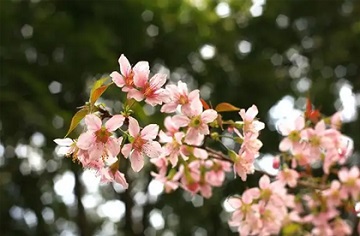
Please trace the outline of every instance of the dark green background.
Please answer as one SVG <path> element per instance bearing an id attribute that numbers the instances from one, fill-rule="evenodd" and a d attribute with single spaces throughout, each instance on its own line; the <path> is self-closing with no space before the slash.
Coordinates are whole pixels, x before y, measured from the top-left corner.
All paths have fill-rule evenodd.
<path id="1" fill-rule="evenodd" d="M 64 229 L 74 229 L 75 235 L 101 235 L 100 229 L 108 220 L 98 216 L 94 210 L 84 208 L 81 199 L 86 193 L 80 178 L 82 169 L 68 159 L 57 158 L 53 152 L 55 145 L 52 140 L 65 134 L 72 116 L 88 98 L 90 81 L 118 69 L 117 59 L 123 52 L 132 63 L 141 60 L 148 60 L 152 66 L 164 65 L 172 74 L 172 78 L 179 77 L 188 83 L 200 87 L 204 85 L 212 88 L 211 104 L 227 101 L 239 107 L 259 106 L 261 120 L 268 122 L 270 108 L 286 95 L 303 98 L 309 95 L 323 113 L 330 114 L 336 111 L 334 103 L 338 98 L 337 83 L 346 81 L 351 85 L 359 103 L 360 75 L 360 1 L 268 0 L 264 6 L 263 15 L 253 18 L 249 12 L 252 2 L 248 0 L 229 0 L 231 15 L 222 19 L 215 12 L 218 1 L 203 0 L 205 7 L 197 8 L 188 0 L 132 0 L 124 1 L 106 0 L 102 1 L 62 0 L 40 1 L 0 0 L 0 58 L 1 62 L 0 89 L 0 149 L 0 232 L 1 236 L 16 235 L 67 235 Z M 157 202 L 134 207 L 143 211 L 143 216 L 134 221 L 131 217 L 131 210 L 135 204 L 132 198 L 136 192 L 146 191 L 151 168 L 149 165 L 143 172 L 130 178 L 132 189 L 119 195 L 108 185 L 100 189 L 104 199 L 119 199 L 125 203 L 127 210 L 120 223 L 115 224 L 117 235 L 141 235 L 144 229 L 147 235 L 189 235 L 232 235 L 223 217 L 222 203 L 228 195 L 241 192 L 247 186 L 239 179 L 234 180 L 215 190 L 213 198 L 205 201 L 203 207 L 197 207 L 184 199 L 182 190 L 159 197 Z M 69 170 L 75 175 L 75 206 L 66 206 L 53 190 L 55 176 Z M 27 158 L 20 158 L 15 150 L 20 144 L 28 145 L 39 151 L 47 167 L 56 165 L 55 169 L 47 168 L 43 170 L 26 172 L 20 170 Z M 292 48 L 307 59 L 309 65 L 298 78 L 288 73 L 295 64 L 287 57 Z M 359 163 L 360 130 L 359 120 L 344 125 L 344 132 L 353 138 L 355 143 L 354 164 Z M 268 129 L 260 134 L 264 145 L 262 152 L 275 153 L 279 137 L 277 133 Z M 165 229 L 155 232 L 149 223 L 149 213 L 155 208 L 161 210 L 165 221 Z M 21 208 L 37 217 L 37 224 L 30 226 L 22 219 L 13 219 L 9 213 Z M 216 55 L 210 60 L 203 60 L 199 51 L 204 44 L 215 45 Z M 308 77 L 312 82 L 310 92 L 298 92 L 296 85 L 301 77 Z M 238 44 L 242 39 L 251 42 L 251 53 L 244 55 L 239 52 Z M 45 143 L 38 147 L 31 142 L 31 137 L 38 132 L 45 136 Z M 61 84 L 61 92 L 52 95 L 48 87 L 54 80 Z M 46 206 L 54 211 L 54 222 L 47 220 L 43 213 Z M 111 89 L 104 95 L 109 99 L 117 99 L 119 90 Z M 277 22 L 288 18 L 288 27 L 279 27 Z M 258 176 L 251 176 L 248 184 L 252 185 Z M 155 29 L 155 36 L 149 36 L 150 29 Z M 157 116 L 144 120 L 156 122 Z M 47 196 L 51 201 L 44 201 L 44 192 Z M 64 225 L 60 222 L 73 222 Z"/>

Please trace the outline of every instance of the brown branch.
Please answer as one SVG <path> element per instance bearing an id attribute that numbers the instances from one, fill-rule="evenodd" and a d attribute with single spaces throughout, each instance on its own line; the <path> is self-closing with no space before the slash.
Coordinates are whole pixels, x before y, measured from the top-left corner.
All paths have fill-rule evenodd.
<path id="1" fill-rule="evenodd" d="M 232 164 L 233 164 L 233 161 L 232 160 L 228 158 L 228 156 L 223 153 L 219 151 L 217 151 L 209 147 L 205 147 L 205 151 L 206 149 L 209 153 L 209 156 L 214 157 L 212 158 L 216 159 L 229 162 Z"/>

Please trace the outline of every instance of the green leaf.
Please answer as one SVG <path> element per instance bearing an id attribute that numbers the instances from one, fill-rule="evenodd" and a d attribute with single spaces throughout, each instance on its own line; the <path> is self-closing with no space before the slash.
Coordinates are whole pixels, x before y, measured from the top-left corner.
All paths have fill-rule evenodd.
<path id="1" fill-rule="evenodd" d="M 105 85 L 104 84 L 108 79 L 108 77 L 104 77 L 96 81 L 93 86 L 91 90 L 90 97 L 90 104 L 93 105 L 97 100 L 106 90 L 111 84 L 112 83 Z"/>
<path id="2" fill-rule="evenodd" d="M 225 112 L 238 111 L 241 109 L 237 107 L 236 107 L 229 103 L 221 103 L 217 105 L 215 109 L 218 112 Z"/>
<path id="3" fill-rule="evenodd" d="M 89 107 L 87 106 L 85 106 L 74 115 L 71 121 L 71 123 L 68 131 L 66 135 L 64 136 L 66 137 L 77 127 L 80 122 L 89 112 Z"/>

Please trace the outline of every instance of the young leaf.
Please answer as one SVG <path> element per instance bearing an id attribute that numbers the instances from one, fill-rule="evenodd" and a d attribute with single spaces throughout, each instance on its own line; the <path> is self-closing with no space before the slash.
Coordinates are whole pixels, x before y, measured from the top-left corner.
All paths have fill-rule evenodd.
<path id="1" fill-rule="evenodd" d="M 210 107 L 204 99 L 200 98 L 200 100 L 202 104 L 202 105 L 205 110 L 210 109 Z"/>
<path id="2" fill-rule="evenodd" d="M 73 131 L 84 117 L 89 113 L 89 109 L 88 106 L 85 106 L 74 115 L 71 121 L 71 123 L 68 131 L 66 135 L 64 136 L 66 137 Z"/>
<path id="3" fill-rule="evenodd" d="M 93 86 L 91 90 L 90 97 L 90 104 L 93 105 L 99 97 L 103 94 L 110 84 L 106 85 L 103 84 L 108 80 L 108 77 L 104 77 L 96 81 Z"/>
<path id="4" fill-rule="evenodd" d="M 90 97 L 90 102 L 92 106 L 97 100 L 106 90 L 111 84 L 107 84 L 109 85 L 104 85 L 98 88 L 93 91 Z"/>
<path id="5" fill-rule="evenodd" d="M 215 109 L 218 112 L 225 112 L 238 111 L 241 109 L 237 107 L 236 107 L 229 103 L 221 103 L 217 105 Z"/>

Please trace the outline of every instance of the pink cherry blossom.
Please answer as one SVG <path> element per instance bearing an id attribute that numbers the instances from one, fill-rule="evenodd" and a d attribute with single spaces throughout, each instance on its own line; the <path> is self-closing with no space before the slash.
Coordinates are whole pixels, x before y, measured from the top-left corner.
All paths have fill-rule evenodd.
<path id="1" fill-rule="evenodd" d="M 122 174 L 119 170 L 108 167 L 109 168 L 105 168 L 101 169 L 99 173 L 101 177 L 101 182 L 107 183 L 110 182 L 115 182 L 123 186 L 124 190 L 128 188 L 128 184 L 123 173 Z"/>
<path id="2" fill-rule="evenodd" d="M 347 168 L 343 168 L 338 172 L 338 176 L 342 184 L 342 189 L 341 191 L 345 192 L 351 195 L 354 200 L 358 200 L 360 197 L 360 172 L 358 167 L 354 166 L 349 170 Z"/>
<path id="3" fill-rule="evenodd" d="M 145 77 L 134 77 L 134 85 L 138 88 L 136 89 L 131 89 L 128 94 L 128 98 L 133 98 L 137 101 L 141 101 L 145 99 L 145 102 L 151 106 L 160 105 L 169 98 L 168 94 L 166 90 L 161 87 L 166 83 L 166 77 L 168 77 L 164 74 L 156 74 L 149 80 Z"/>
<path id="4" fill-rule="evenodd" d="M 225 172 L 227 172 L 231 171 L 231 165 L 229 162 L 217 160 L 209 160 L 205 162 L 205 166 L 210 170 L 205 173 L 205 179 L 210 185 L 215 186 L 221 186 L 223 183 L 225 179 Z"/>
<path id="5" fill-rule="evenodd" d="M 183 115 L 174 115 L 173 120 L 179 127 L 188 127 L 186 134 L 185 141 L 187 144 L 194 145 L 200 145 L 204 138 L 204 135 L 210 134 L 208 124 L 214 121 L 217 117 L 217 112 L 212 109 L 208 109 L 204 111 L 201 103 L 194 105 L 194 106 L 190 113 Z"/>
<path id="6" fill-rule="evenodd" d="M 110 76 L 115 84 L 119 87 L 122 88 L 122 91 L 127 92 L 131 90 L 134 86 L 134 80 L 139 78 L 143 80 L 146 79 L 147 81 L 150 71 L 148 62 L 144 61 L 139 62 L 132 68 L 127 58 L 122 54 L 119 59 L 118 61 L 120 66 L 120 70 L 121 74 L 119 72 L 115 71 L 110 74 Z"/>
<path id="7" fill-rule="evenodd" d="M 175 112 L 177 107 L 181 106 L 182 113 L 186 113 L 187 114 L 191 113 L 192 107 L 194 103 L 198 103 L 200 102 L 199 97 L 199 90 L 194 90 L 189 93 L 188 90 L 186 83 L 180 81 L 179 80 L 177 86 L 172 84 L 173 85 L 167 85 L 166 88 L 170 97 L 169 101 L 164 104 L 161 109 L 161 112 L 170 113 Z"/>
<path id="8" fill-rule="evenodd" d="M 243 131 L 244 129 L 244 133 L 250 132 L 253 133 L 258 134 L 259 131 L 263 129 L 264 129 L 265 126 L 264 123 L 254 119 L 258 113 L 258 110 L 256 106 L 254 105 L 252 105 L 246 112 L 245 109 L 241 109 L 239 113 L 239 114 L 243 120 L 244 124 Z"/>
<path id="9" fill-rule="evenodd" d="M 340 206 L 342 200 L 346 200 L 347 199 L 347 195 L 346 192 L 342 191 L 341 190 L 341 183 L 337 180 L 333 180 L 331 183 L 331 184 L 330 188 L 322 191 L 322 195 L 326 198 L 326 201 L 330 208 L 331 207 L 336 206 Z"/>
<path id="10" fill-rule="evenodd" d="M 153 141 L 156 137 L 158 133 L 159 126 L 155 124 L 150 124 L 145 127 L 140 131 L 140 127 L 137 120 L 132 117 L 128 117 L 129 121 L 129 125 L 130 143 L 124 145 L 121 151 L 125 158 L 130 158 L 131 166 L 135 172 L 139 172 L 143 168 L 144 162 L 144 156 L 147 156 L 151 158 L 155 158 L 159 156 L 161 152 L 161 146 L 157 141 Z"/>
<path id="11" fill-rule="evenodd" d="M 172 137 L 167 135 L 162 131 L 160 131 L 159 135 L 161 144 L 162 143 L 166 143 L 163 147 L 163 153 L 162 155 L 168 158 L 173 167 L 177 166 L 178 161 L 178 157 L 184 155 L 182 152 L 182 140 L 185 135 L 183 132 L 178 132 L 174 133 Z"/>
<path id="12" fill-rule="evenodd" d="M 88 131 L 80 135 L 77 144 L 78 148 L 89 151 L 90 159 L 93 159 L 110 156 L 110 157 L 114 157 L 118 155 L 120 151 L 120 145 L 122 140 L 122 136 L 119 139 L 112 136 L 112 132 L 122 126 L 125 118 L 121 115 L 115 115 L 106 122 L 104 126 L 102 126 L 102 122 L 100 118 L 93 114 L 85 116 L 85 122 Z"/>

